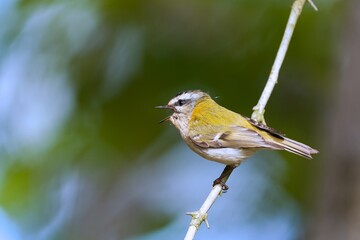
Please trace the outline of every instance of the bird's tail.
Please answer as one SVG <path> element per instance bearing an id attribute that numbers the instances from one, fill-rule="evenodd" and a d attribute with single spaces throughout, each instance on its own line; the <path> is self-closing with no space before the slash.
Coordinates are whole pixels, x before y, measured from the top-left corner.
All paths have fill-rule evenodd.
<path id="1" fill-rule="evenodd" d="M 283 138 L 283 139 L 279 141 L 276 141 L 276 144 L 279 149 L 285 150 L 287 151 L 298 155 L 309 159 L 312 159 L 312 154 L 317 154 L 319 151 L 308 146 L 304 144 L 288 138 L 284 137 Z"/>

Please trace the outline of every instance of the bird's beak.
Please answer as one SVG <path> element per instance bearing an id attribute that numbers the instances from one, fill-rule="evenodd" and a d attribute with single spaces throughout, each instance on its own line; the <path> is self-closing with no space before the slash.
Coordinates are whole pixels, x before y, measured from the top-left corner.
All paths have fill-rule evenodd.
<path id="1" fill-rule="evenodd" d="M 168 105 L 164 105 L 166 106 L 155 106 L 155 108 L 164 109 L 172 109 L 172 107 Z"/>
<path id="2" fill-rule="evenodd" d="M 154 108 L 165 109 L 170 109 L 174 111 L 176 110 L 172 107 L 168 105 L 164 105 L 166 106 L 157 106 Z M 162 122 L 169 121 L 170 120 L 171 116 L 169 116 L 165 118 L 158 123 L 164 123 Z"/>
<path id="3" fill-rule="evenodd" d="M 164 123 L 162 122 L 169 121 L 171 117 L 171 116 L 169 116 L 165 118 L 159 122 L 159 124 Z"/>
<path id="4" fill-rule="evenodd" d="M 176 108 L 174 106 L 166 105 L 164 106 L 157 106 L 154 108 L 166 109 L 170 109 L 174 111 L 175 112 L 177 112 Z"/>

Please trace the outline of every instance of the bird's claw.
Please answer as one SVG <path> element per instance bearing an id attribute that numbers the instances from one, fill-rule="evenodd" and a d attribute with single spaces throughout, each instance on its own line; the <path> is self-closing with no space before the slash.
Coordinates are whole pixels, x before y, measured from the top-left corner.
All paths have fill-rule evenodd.
<path id="1" fill-rule="evenodd" d="M 230 188 L 222 181 L 223 180 L 219 178 L 217 179 L 213 182 L 213 187 L 216 185 L 220 184 L 223 192 L 225 192 Z"/>

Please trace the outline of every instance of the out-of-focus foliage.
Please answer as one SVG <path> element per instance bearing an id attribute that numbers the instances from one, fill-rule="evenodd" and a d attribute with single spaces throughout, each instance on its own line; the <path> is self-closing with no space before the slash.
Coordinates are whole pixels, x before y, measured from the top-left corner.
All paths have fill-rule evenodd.
<path id="1" fill-rule="evenodd" d="M 185 147 L 176 131 L 170 126 L 157 124 L 167 113 L 156 110 L 153 106 L 164 104 L 177 92 L 188 89 L 202 89 L 209 92 L 224 106 L 249 116 L 263 89 L 285 26 L 292 1 L 282 0 L 261 1 L 247 0 L 205 1 L 155 0 L 151 1 L 123 0 L 86 1 L 82 0 L 30 1 L 0 0 L 0 155 L 0 238 L 17 239 L 179 239 L 185 233 L 189 219 L 182 214 L 198 207 L 210 188 L 212 180 L 221 172 L 222 166 L 202 160 Z M 217 203 L 210 218 L 217 219 L 210 231 L 200 231 L 204 239 L 235 239 L 234 236 L 242 236 L 246 239 L 278 239 L 283 236 L 293 239 L 301 234 L 311 201 L 316 164 L 285 153 L 277 154 L 262 152 L 239 168 L 230 181 L 231 191 Z M 319 148 L 323 128 L 321 122 L 325 100 L 334 80 L 334 62 L 342 16 L 342 3 L 335 1 L 318 1 L 319 12 L 314 12 L 307 4 L 300 19 L 280 74 L 279 82 L 268 105 L 266 115 L 267 123 L 296 139 Z M 231 219 L 223 218 L 229 213 L 237 215 Z"/>

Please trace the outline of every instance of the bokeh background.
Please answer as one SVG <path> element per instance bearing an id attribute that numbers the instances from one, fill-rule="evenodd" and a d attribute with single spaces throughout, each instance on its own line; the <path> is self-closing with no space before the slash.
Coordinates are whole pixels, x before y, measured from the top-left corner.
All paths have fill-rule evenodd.
<path id="1" fill-rule="evenodd" d="M 222 172 L 222 165 L 204 160 L 188 149 L 175 129 L 168 124 L 157 124 L 170 112 L 154 109 L 155 105 L 163 105 L 178 92 L 189 89 L 201 89 L 211 94 L 220 104 L 250 117 L 268 77 L 290 10 L 292 0 L 191 0 L 101 0 L 0 0 L 0 240 L 21 240 L 74 239 L 101 240 L 124 239 L 131 240 L 182 239 L 191 220 L 184 212 L 198 209 L 210 191 L 212 182 Z M 318 13 L 306 4 L 297 26 L 276 87 L 267 107 L 265 116 L 268 124 L 293 138 L 319 149 L 321 153 L 311 161 L 283 152 L 259 152 L 235 170 L 229 181 L 230 190 L 217 200 L 209 214 L 210 230 L 202 225 L 196 239 L 358 239 L 360 220 L 359 105 L 360 5 L 358 0 L 316 0 Z"/>

